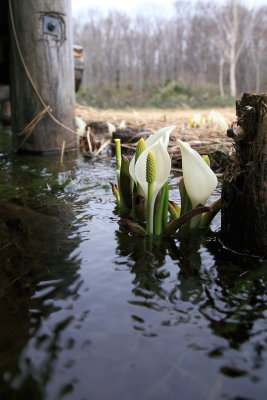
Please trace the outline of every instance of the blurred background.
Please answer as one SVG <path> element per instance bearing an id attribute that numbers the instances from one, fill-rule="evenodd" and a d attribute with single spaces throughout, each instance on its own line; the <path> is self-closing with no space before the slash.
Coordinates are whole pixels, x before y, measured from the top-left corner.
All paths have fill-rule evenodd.
<path id="1" fill-rule="evenodd" d="M 74 42 L 83 47 L 84 67 L 82 84 L 77 94 L 77 101 L 82 104 L 103 108 L 144 107 L 176 107 L 189 108 L 223 106 L 231 106 L 243 92 L 254 92 L 258 93 L 267 91 L 267 8 L 265 0 L 249 1 L 238 1 L 234 0 L 213 2 L 203 1 L 176 1 L 158 0 L 146 2 L 137 0 L 119 1 L 73 0 Z"/>

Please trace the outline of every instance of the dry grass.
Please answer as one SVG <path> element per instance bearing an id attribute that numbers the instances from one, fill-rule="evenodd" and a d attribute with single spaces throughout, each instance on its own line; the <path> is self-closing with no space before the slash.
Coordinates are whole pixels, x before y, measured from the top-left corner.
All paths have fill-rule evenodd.
<path id="1" fill-rule="evenodd" d="M 76 114 L 85 120 L 96 121 L 108 121 L 114 124 L 118 124 L 123 120 L 127 123 L 141 127 L 144 127 L 154 129 L 158 129 L 164 126 L 173 125 L 180 125 L 182 124 L 187 125 L 190 118 L 193 114 L 200 113 L 206 118 L 212 109 L 199 110 L 197 109 L 192 110 L 192 109 L 183 110 L 179 109 L 152 109 L 130 110 L 112 110 L 114 109 L 101 110 L 77 104 Z M 222 114 L 229 123 L 235 120 L 235 112 L 234 108 L 227 107 L 229 108 L 220 108 L 215 110 Z"/>
<path id="2" fill-rule="evenodd" d="M 225 130 L 210 125 L 206 122 L 201 128 L 191 128 L 188 123 L 193 114 L 201 113 L 206 120 L 212 109 L 199 110 L 195 109 L 182 110 L 180 109 L 153 109 L 131 110 L 115 110 L 111 109 L 105 110 L 100 110 L 89 107 L 82 106 L 77 103 L 76 111 L 76 115 L 80 117 L 87 122 L 99 122 L 103 123 L 110 122 L 118 127 L 121 122 L 125 121 L 126 126 L 134 127 L 145 131 L 150 130 L 156 130 L 163 127 L 175 125 L 176 127 L 171 136 L 169 151 L 173 156 L 174 163 L 180 160 L 180 153 L 176 145 L 176 138 L 180 138 L 190 143 L 190 145 L 202 154 L 210 154 L 218 151 L 228 155 L 232 151 L 233 140 L 227 137 Z M 216 109 L 226 120 L 230 124 L 235 121 L 235 108 L 224 108 Z"/>

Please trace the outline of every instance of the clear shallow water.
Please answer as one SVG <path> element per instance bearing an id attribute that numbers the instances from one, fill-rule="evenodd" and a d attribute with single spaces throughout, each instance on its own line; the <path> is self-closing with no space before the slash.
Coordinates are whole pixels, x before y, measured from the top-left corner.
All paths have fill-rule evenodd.
<path id="1" fill-rule="evenodd" d="M 154 400 L 171 399 L 265 399 L 267 390 L 266 377 L 267 316 L 266 305 L 266 262 L 228 252 L 218 241 L 219 218 L 214 222 L 213 233 L 200 237 L 185 237 L 154 243 L 138 236 L 132 237 L 119 230 L 117 211 L 108 181 L 115 181 L 115 163 L 107 157 L 99 160 L 85 160 L 75 153 L 66 155 L 62 167 L 59 162 L 59 156 L 13 156 L 5 150 L 0 157 L 0 175 L 1 207 L 9 213 L 9 219 L 1 223 L 7 238 L 1 245 L 0 255 L 2 270 L 0 289 L 0 399 L 150 399 Z M 178 200 L 178 176 L 171 176 L 171 199 Z M 25 219 L 20 217 L 22 209 Z"/>

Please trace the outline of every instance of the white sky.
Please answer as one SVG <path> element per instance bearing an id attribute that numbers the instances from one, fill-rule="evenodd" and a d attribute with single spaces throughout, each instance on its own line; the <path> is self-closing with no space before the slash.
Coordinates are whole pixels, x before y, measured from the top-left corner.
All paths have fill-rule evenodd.
<path id="1" fill-rule="evenodd" d="M 123 11 L 129 13 L 134 13 L 139 10 L 143 9 L 144 10 L 157 9 L 161 9 L 161 11 L 164 7 L 168 14 L 173 12 L 173 0 L 151 0 L 147 1 L 141 0 L 88 0 L 72 0 L 72 12 L 74 17 L 85 11 L 89 8 L 93 8 L 98 9 L 102 11 L 108 11 L 112 9 Z"/>
<path id="2" fill-rule="evenodd" d="M 166 15 L 171 16 L 174 11 L 173 4 L 175 0 L 150 0 L 148 1 L 140 0 L 78 0 L 72 0 L 72 13 L 74 17 L 81 16 L 89 9 L 93 8 L 98 9 L 103 12 L 115 9 L 129 13 L 134 13 L 141 9 L 148 12 L 164 13 Z M 255 7 L 266 4 L 266 0 L 241 0 L 246 6 L 250 8 Z M 192 3 L 193 3 L 197 0 L 193 0 Z"/>

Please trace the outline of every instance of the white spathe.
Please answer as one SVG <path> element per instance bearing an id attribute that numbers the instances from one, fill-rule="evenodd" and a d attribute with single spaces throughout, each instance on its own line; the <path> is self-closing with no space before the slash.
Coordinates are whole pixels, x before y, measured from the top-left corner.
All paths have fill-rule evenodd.
<path id="1" fill-rule="evenodd" d="M 150 232 L 153 232 L 153 224 L 154 206 L 157 195 L 167 180 L 171 170 L 171 160 L 167 150 L 163 142 L 163 136 L 151 146 L 142 152 L 135 165 L 135 174 L 138 185 L 142 195 L 145 197 L 147 204 L 148 192 L 148 183 L 146 180 L 146 165 L 148 153 L 151 151 L 154 153 L 156 165 L 156 179 L 153 184 L 153 193 L 149 213 L 150 211 Z"/>
<path id="2" fill-rule="evenodd" d="M 193 208 L 200 203 L 205 205 L 209 197 L 217 186 L 218 181 L 216 176 L 200 155 L 193 149 L 191 147 L 189 143 L 181 141 L 180 139 L 177 139 L 182 155 L 182 162 L 183 176 L 185 187 L 192 204 Z"/>
<path id="3" fill-rule="evenodd" d="M 86 124 L 80 117 L 76 116 L 75 117 L 75 123 L 77 128 L 76 131 L 79 136 L 81 136 L 85 135 L 86 131 Z"/>
<path id="4" fill-rule="evenodd" d="M 160 129 L 153 134 L 145 141 L 146 145 L 146 149 L 148 149 L 152 146 L 162 137 L 162 141 L 163 145 L 166 149 L 167 151 L 169 140 L 169 138 L 171 133 L 175 128 L 175 126 L 171 126 L 169 127 L 165 127 Z M 139 180 L 136 178 L 135 167 L 135 155 L 131 160 L 129 168 L 129 172 L 132 178 L 136 183 Z"/>
<path id="5" fill-rule="evenodd" d="M 169 127 L 165 127 L 160 129 L 150 136 L 146 141 L 146 146 L 147 148 L 153 145 L 158 140 L 161 138 L 163 139 L 163 144 L 165 147 L 167 149 L 171 132 L 175 129 L 175 126 L 171 126 Z"/>
<path id="6" fill-rule="evenodd" d="M 170 173 L 171 167 L 171 162 L 170 157 L 163 143 L 163 138 L 161 138 L 151 146 L 142 152 L 135 165 L 135 172 L 136 178 L 143 195 L 147 200 L 148 190 L 148 184 L 146 180 L 146 165 L 147 157 L 150 150 L 154 153 L 156 164 L 156 179 L 154 182 L 154 198 L 167 180 Z"/>
<path id="7" fill-rule="evenodd" d="M 217 112 L 216 113 L 213 109 L 209 114 L 207 119 L 209 124 L 210 125 L 214 127 L 216 129 L 220 129 L 224 131 L 225 131 L 229 128 L 229 124 L 228 123 L 221 113 Z"/>
<path id="8" fill-rule="evenodd" d="M 113 133 L 116 132 L 116 128 L 115 125 L 111 124 L 113 123 L 107 122 L 108 131 L 110 136 L 112 136 Z"/>

